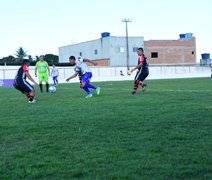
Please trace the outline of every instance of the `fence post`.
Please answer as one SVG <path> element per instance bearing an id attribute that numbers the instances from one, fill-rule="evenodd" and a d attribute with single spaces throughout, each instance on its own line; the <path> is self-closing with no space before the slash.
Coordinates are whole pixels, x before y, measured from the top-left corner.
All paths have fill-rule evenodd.
<path id="1" fill-rule="evenodd" d="M 64 79 L 66 77 L 65 74 L 65 68 L 63 68 Z"/>
<path id="2" fill-rule="evenodd" d="M 3 67 L 3 79 L 5 79 L 5 69 Z"/>

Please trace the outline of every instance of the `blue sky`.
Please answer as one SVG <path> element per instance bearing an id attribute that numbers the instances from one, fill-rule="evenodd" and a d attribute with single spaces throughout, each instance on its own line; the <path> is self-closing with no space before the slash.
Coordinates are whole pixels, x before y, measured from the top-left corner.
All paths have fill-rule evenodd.
<path id="1" fill-rule="evenodd" d="M 212 5 L 212 0 L 195 1 L 191 0 L 180 0 L 176 1 L 172 0 L 125 0 L 62 0 L 6 0 L 1 1 L 0 20 L 1 27 L 0 40 L 0 58 L 10 55 L 14 55 L 17 48 L 22 47 L 32 56 L 49 53 L 58 54 L 58 47 L 80 42 L 101 38 L 101 32 L 110 32 L 112 36 L 125 36 L 125 24 L 121 22 L 121 18 L 131 18 L 132 22 L 128 24 L 129 36 L 144 36 L 144 40 L 159 39 L 179 39 L 179 34 L 192 32 L 196 38 L 197 50 L 197 62 L 200 58 L 201 53 L 212 53 L 211 21 L 212 13 L 211 9 Z"/>

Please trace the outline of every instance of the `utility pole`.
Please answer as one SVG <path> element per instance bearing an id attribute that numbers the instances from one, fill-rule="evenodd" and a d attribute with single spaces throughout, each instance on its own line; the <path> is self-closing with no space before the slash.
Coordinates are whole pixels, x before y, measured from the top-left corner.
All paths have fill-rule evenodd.
<path id="1" fill-rule="evenodd" d="M 126 19 L 122 19 L 122 22 L 125 22 L 126 26 L 126 51 L 127 65 L 127 70 L 131 69 L 128 67 L 130 66 L 129 63 L 129 49 L 128 34 L 128 22 L 132 22 L 132 20 L 128 18 L 124 18 Z"/>

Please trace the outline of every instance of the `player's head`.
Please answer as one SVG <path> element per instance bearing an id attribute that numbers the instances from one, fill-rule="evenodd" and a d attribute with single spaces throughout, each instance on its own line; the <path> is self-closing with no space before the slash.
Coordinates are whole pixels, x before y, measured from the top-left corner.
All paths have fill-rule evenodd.
<path id="1" fill-rule="evenodd" d="M 40 55 L 39 58 L 40 61 L 44 61 L 44 55 Z"/>
<path id="2" fill-rule="evenodd" d="M 24 65 L 25 65 L 29 66 L 30 64 L 29 60 L 28 59 L 24 59 L 22 63 Z"/>
<path id="3" fill-rule="evenodd" d="M 69 59 L 70 64 L 75 65 L 76 64 L 76 60 L 75 56 L 70 56 Z"/>
<path id="4" fill-rule="evenodd" d="M 139 56 L 142 55 L 143 55 L 143 48 L 138 48 L 137 53 Z"/>

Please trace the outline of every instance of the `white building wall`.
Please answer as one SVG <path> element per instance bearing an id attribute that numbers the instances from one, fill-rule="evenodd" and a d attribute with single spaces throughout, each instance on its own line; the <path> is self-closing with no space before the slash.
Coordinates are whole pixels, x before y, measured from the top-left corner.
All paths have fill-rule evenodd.
<path id="1" fill-rule="evenodd" d="M 109 58 L 109 56 L 110 38 L 108 37 L 104 38 L 103 38 L 95 40 L 89 41 L 71 45 L 66 46 L 62 47 L 59 47 L 59 62 L 68 62 L 70 56 L 72 55 L 76 57 L 80 56 L 80 55 L 85 58 L 87 58 L 93 60 L 100 59 L 104 59 Z M 95 54 L 95 50 L 97 50 L 97 54 Z"/>
<path id="2" fill-rule="evenodd" d="M 66 46 L 62 47 L 59 48 L 59 62 L 68 62 L 69 56 L 73 55 L 77 57 L 81 55 L 83 56 L 81 57 L 87 58 L 92 60 L 105 59 L 110 59 L 109 65 L 112 66 L 125 66 L 127 65 L 126 52 L 126 38 L 124 37 L 108 36 L 110 37 L 106 37 L 95 40 L 80 43 Z M 142 37 L 129 37 L 129 60 L 130 66 L 135 66 L 137 63 L 137 53 L 133 52 L 133 48 L 144 47 L 144 38 Z M 96 51 L 97 53 L 94 52 Z"/>
<path id="3" fill-rule="evenodd" d="M 127 65 L 126 50 L 126 38 L 124 37 L 111 37 L 110 40 L 110 66 L 125 66 Z M 144 46 L 144 38 L 142 37 L 129 37 L 128 41 L 129 45 L 129 64 L 130 66 L 134 66 L 137 65 L 137 51 L 135 52 L 133 52 L 133 48 L 145 47 Z"/>

